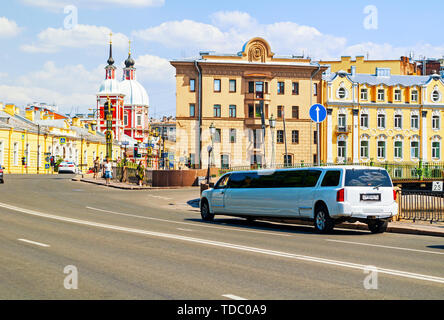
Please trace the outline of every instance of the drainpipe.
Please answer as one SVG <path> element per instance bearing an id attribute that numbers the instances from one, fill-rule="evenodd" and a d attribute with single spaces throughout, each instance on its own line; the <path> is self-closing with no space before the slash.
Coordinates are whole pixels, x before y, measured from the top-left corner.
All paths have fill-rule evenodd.
<path id="1" fill-rule="evenodd" d="M 318 74 L 321 69 L 321 68 L 320 64 L 316 62 L 318 69 L 311 74 L 310 83 L 310 108 L 313 104 L 312 100 L 313 96 L 313 78 Z M 320 133 L 319 131 L 320 127 L 319 123 L 317 123 L 317 166 L 320 166 L 320 138 L 319 140 Z M 310 122 L 310 140 L 312 140 L 312 131 L 311 128 L 312 128 L 311 123 L 313 122 Z M 312 145 L 312 141 L 310 143 L 310 156 L 312 156 L 312 151 L 311 147 Z M 319 92 L 319 85 L 317 89 Z"/>
<path id="2" fill-rule="evenodd" d="M 198 146 L 199 149 L 197 153 L 198 155 L 198 165 L 199 169 L 202 169 L 202 151 L 201 153 L 202 147 L 202 76 L 201 69 L 196 59 L 195 62 L 195 66 L 198 73 L 198 88 L 199 92 L 198 97 L 199 119 L 199 126 L 198 137 L 199 141 Z"/>

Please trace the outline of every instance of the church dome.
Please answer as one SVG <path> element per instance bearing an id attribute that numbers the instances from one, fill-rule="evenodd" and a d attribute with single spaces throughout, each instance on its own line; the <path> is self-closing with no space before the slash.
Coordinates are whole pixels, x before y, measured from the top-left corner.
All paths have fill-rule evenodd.
<path id="1" fill-rule="evenodd" d="M 124 105 L 147 106 L 149 106 L 149 97 L 144 87 L 136 80 L 123 80 L 120 84 L 120 89 L 123 94 L 125 94 L 124 101 Z"/>
<path id="2" fill-rule="evenodd" d="M 122 93 L 120 84 L 118 80 L 114 79 L 105 79 L 101 84 L 99 89 L 98 94 L 104 95 L 107 94 L 111 95 L 112 94 L 120 94 Z"/>

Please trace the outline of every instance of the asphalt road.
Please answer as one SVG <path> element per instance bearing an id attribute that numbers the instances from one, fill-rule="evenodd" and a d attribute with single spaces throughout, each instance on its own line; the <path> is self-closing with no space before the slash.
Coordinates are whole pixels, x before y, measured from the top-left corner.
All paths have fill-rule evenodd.
<path id="1" fill-rule="evenodd" d="M 214 223 L 202 223 L 198 209 L 185 202 L 199 197 L 198 189 L 147 191 L 127 191 L 70 181 L 71 176 L 7 176 L 5 185 L 1 185 L 0 214 L 0 299 L 170 299 L 197 300 L 243 299 L 266 300 L 320 299 L 444 299 L 444 238 L 396 234 L 373 235 L 366 231 L 337 230 L 331 235 L 316 235 L 312 227 L 263 222 L 248 223 L 242 219 L 218 217 Z M 78 288 L 69 290 L 65 288 L 66 278 L 75 275 L 70 272 L 64 273 L 66 266 L 74 266 L 78 273 Z"/>

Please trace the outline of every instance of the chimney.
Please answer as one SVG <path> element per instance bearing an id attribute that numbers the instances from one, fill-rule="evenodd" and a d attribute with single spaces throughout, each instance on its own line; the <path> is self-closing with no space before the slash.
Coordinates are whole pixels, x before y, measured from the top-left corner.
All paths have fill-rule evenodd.
<path id="1" fill-rule="evenodd" d="M 75 117 L 73 118 L 72 119 L 72 126 L 79 127 L 81 127 L 80 120 L 79 118 Z"/>
<path id="2" fill-rule="evenodd" d="M 7 104 L 5 107 L 4 111 L 10 115 L 13 116 L 17 115 L 16 114 L 16 106 L 13 104 Z"/>
<path id="3" fill-rule="evenodd" d="M 35 117 L 34 110 L 32 109 L 28 109 L 27 111 L 26 109 L 25 115 L 26 119 L 27 119 L 33 122 L 35 121 Z"/>

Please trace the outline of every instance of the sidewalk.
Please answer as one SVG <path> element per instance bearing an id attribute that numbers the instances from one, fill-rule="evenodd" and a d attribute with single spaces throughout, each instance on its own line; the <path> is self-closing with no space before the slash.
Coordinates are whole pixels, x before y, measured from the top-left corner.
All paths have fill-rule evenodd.
<path id="1" fill-rule="evenodd" d="M 95 179 L 90 175 L 78 175 L 71 180 L 74 181 L 87 183 L 113 188 L 124 190 L 150 190 L 177 189 L 180 187 L 159 187 L 143 186 L 141 187 L 135 184 L 125 183 L 123 183 L 111 180 L 110 184 L 106 185 L 106 180 L 102 178 Z"/>

